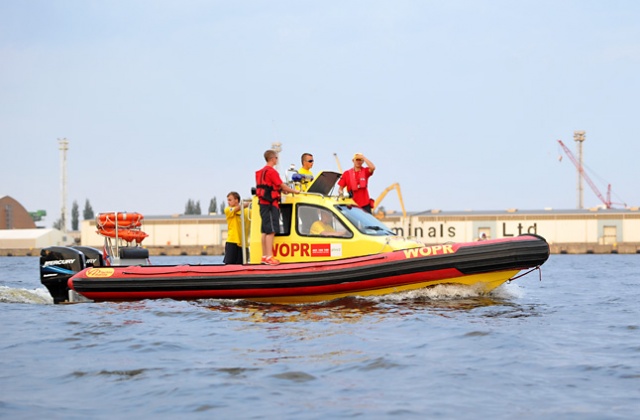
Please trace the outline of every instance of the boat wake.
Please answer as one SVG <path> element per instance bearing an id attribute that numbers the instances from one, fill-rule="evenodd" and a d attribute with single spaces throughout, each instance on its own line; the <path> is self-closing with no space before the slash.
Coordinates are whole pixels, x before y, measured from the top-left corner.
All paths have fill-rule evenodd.
<path id="1" fill-rule="evenodd" d="M 517 284 L 509 283 L 499 287 L 488 294 L 481 291 L 479 287 L 475 288 L 464 285 L 439 285 L 413 291 L 402 292 L 380 296 L 368 296 L 348 297 L 322 302 L 286 304 L 275 304 L 239 299 L 199 299 L 195 304 L 215 311 L 227 311 L 233 313 L 244 313 L 248 310 L 253 314 L 251 318 L 246 320 L 256 321 L 256 313 L 265 320 L 282 322 L 286 320 L 279 315 L 275 318 L 266 316 L 272 313 L 279 314 L 293 312 L 298 316 L 302 313 L 314 313 L 317 317 L 317 311 L 338 310 L 342 315 L 346 312 L 360 314 L 373 312 L 378 313 L 384 312 L 390 307 L 413 307 L 423 309 L 439 309 L 452 310 L 471 309 L 499 305 L 511 305 L 513 301 L 523 296 L 523 292 Z"/>
<path id="2" fill-rule="evenodd" d="M 515 284 L 504 284 L 491 292 L 487 294 L 482 290 L 481 286 L 473 287 L 462 285 L 448 284 L 429 287 L 411 291 L 402 292 L 380 296 L 361 297 L 360 299 L 364 299 L 379 302 L 398 302 L 416 300 L 429 300 L 436 301 L 487 297 L 499 299 L 510 299 L 522 297 L 522 290 Z"/>
<path id="3" fill-rule="evenodd" d="M 4 286 L 0 286 L 0 302 L 5 303 L 16 303 L 39 304 L 53 304 L 53 299 L 46 288 L 42 288 L 30 290 L 13 288 Z"/>
<path id="4" fill-rule="evenodd" d="M 414 301 L 433 301 L 431 302 L 472 299 L 486 297 L 501 300 L 517 299 L 522 297 L 523 291 L 514 283 L 502 285 L 487 295 L 478 288 L 459 285 L 437 285 L 432 287 L 380 296 L 367 296 L 354 299 L 374 303 L 398 303 Z M 45 287 L 31 290 L 0 286 L 0 303 L 53 304 L 53 300 Z M 248 302 L 241 299 L 203 299 L 197 301 L 203 306 L 219 306 L 222 302 L 223 306 L 236 306 Z M 310 304 L 298 304 L 292 306 L 306 306 Z M 272 304 L 264 304 L 270 306 Z"/>

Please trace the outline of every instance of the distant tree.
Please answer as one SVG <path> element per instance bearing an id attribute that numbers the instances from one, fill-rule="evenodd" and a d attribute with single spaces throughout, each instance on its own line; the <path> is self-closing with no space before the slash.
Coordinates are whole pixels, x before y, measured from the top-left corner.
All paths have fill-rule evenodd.
<path id="1" fill-rule="evenodd" d="M 55 222 L 53 224 L 53 228 L 58 230 L 62 230 L 62 225 L 63 223 L 62 218 L 60 218 Z"/>
<path id="2" fill-rule="evenodd" d="M 200 201 L 195 201 L 191 199 L 189 199 L 185 207 L 185 215 L 200 215 L 202 214 L 201 210 Z"/>
<path id="3" fill-rule="evenodd" d="M 220 208 L 220 214 L 224 214 L 225 204 L 226 203 L 221 203 Z"/>
<path id="4" fill-rule="evenodd" d="M 79 207 L 77 201 L 74 200 L 72 205 L 71 214 L 71 227 L 72 231 L 78 231 L 79 223 Z"/>
<path id="5" fill-rule="evenodd" d="M 185 210 L 184 214 L 187 215 L 193 214 L 194 206 L 194 204 L 192 199 L 188 199 L 187 203 L 185 207 Z"/>
<path id="6" fill-rule="evenodd" d="M 209 214 L 214 213 L 214 215 L 217 211 L 217 201 L 216 197 L 213 197 L 210 202 L 209 208 L 208 211 Z"/>
<path id="7" fill-rule="evenodd" d="M 91 220 L 95 217 L 94 212 L 90 203 L 88 199 L 86 199 L 84 208 L 83 213 L 83 220 Z"/>

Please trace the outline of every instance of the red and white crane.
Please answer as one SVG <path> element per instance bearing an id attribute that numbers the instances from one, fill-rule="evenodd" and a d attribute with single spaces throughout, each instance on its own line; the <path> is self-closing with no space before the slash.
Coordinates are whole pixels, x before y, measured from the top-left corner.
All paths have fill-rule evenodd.
<path id="1" fill-rule="evenodd" d="M 593 191 L 602 202 L 608 210 L 612 207 L 612 204 L 623 204 L 626 208 L 626 204 L 622 203 L 612 203 L 611 198 L 611 184 L 608 184 L 606 198 L 602 194 L 587 174 L 579 161 L 575 157 L 568 147 L 559 139 L 558 142 L 572 162 L 576 167 L 578 171 L 581 175 L 586 181 Z"/>

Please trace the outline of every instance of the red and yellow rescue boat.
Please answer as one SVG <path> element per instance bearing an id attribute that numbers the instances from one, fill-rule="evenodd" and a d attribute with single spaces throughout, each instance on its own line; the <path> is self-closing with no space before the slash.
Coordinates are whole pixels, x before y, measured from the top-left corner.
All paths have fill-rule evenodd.
<path id="1" fill-rule="evenodd" d="M 549 246 L 543 238 L 533 235 L 524 235 L 519 237 L 458 244 L 426 246 L 371 255 L 320 262 L 286 263 L 275 266 L 257 265 L 206 265 L 95 267 L 84 270 L 69 280 L 69 287 L 82 296 L 95 301 L 120 301 L 169 298 L 174 299 L 241 299 L 278 303 L 295 303 L 316 302 L 351 296 L 381 295 L 419 289 L 440 284 L 457 284 L 476 287 L 480 293 L 485 293 L 512 279 L 522 270 L 538 267 L 546 261 L 549 255 Z"/>
<path id="2" fill-rule="evenodd" d="M 76 261 L 75 253 L 89 255 L 92 250 L 72 251 L 58 247 L 41 252 L 41 273 L 56 302 L 64 302 L 68 293 L 96 301 L 126 301 L 146 299 L 246 299 L 256 301 L 280 303 L 316 302 L 351 296 L 381 295 L 419 289 L 441 284 L 456 284 L 476 288 L 479 293 L 487 293 L 504 283 L 517 277 L 521 271 L 539 268 L 549 258 L 549 244 L 537 234 L 466 243 L 452 243 L 426 246 L 420 242 L 399 237 L 379 220 L 357 207 L 351 199 L 329 195 L 340 175 L 332 172 L 323 172 L 318 175 L 305 193 L 284 196 L 281 201 L 282 231 L 274 238 L 273 253 L 282 263 L 272 266 L 260 264 L 262 256 L 259 207 L 256 196 L 252 198 L 250 218 L 242 222 L 250 225 L 250 235 L 245 240 L 249 254 L 242 265 L 209 264 L 205 265 L 148 265 L 148 251 L 139 246 L 114 247 L 111 241 L 105 248 L 110 266 L 97 255 L 92 266 L 84 265 L 52 267 L 52 261 Z M 326 230 L 320 232 L 314 226 L 320 221 Z"/>

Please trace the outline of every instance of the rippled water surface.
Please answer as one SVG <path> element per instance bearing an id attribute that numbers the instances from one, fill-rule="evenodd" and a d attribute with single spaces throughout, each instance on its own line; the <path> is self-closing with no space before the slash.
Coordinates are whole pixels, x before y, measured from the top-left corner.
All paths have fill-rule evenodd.
<path id="1" fill-rule="evenodd" d="M 640 409 L 640 255 L 553 255 L 543 267 L 541 282 L 535 272 L 502 287 L 489 296 L 476 296 L 461 288 L 443 287 L 386 298 L 341 300 L 322 304 L 289 306 L 218 300 L 182 302 L 168 300 L 119 303 L 54 305 L 39 281 L 38 257 L 0 257 L 0 299 L 2 322 L 0 341 L 0 418 L 273 418 L 306 419 L 358 417 L 363 418 L 636 418 Z M 218 257 L 158 257 L 154 263 L 217 263 Z"/>

